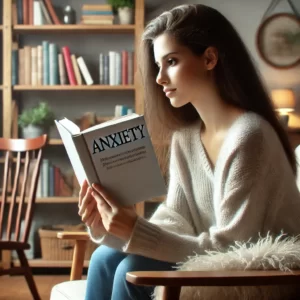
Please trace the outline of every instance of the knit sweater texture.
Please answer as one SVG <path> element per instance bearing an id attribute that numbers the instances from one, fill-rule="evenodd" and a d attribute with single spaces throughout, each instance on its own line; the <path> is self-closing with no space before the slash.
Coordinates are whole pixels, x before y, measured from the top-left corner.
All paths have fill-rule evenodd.
<path id="1" fill-rule="evenodd" d="M 138 217 L 130 239 L 127 243 L 109 234 L 88 230 L 94 242 L 107 245 L 127 253 L 137 254 L 159 260 L 171 262 L 182 262 L 192 255 L 196 254 L 205 254 L 205 250 L 225 250 L 236 241 L 253 241 L 268 233 L 276 235 L 282 232 L 292 235 L 300 234 L 300 195 L 296 184 L 296 180 L 281 143 L 275 131 L 267 121 L 253 112 L 246 112 L 238 117 L 229 129 L 220 150 L 215 166 L 213 168 L 201 140 L 201 121 L 174 133 L 171 146 L 170 169 L 170 177 L 167 198 L 157 209 L 149 220 Z"/>

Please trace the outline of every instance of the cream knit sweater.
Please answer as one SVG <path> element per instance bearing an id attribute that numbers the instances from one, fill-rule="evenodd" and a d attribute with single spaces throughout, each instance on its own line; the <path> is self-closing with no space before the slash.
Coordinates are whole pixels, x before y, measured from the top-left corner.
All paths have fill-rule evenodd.
<path id="1" fill-rule="evenodd" d="M 113 236 L 99 232 L 89 232 L 94 241 L 130 253 L 141 255 L 155 259 L 172 262 L 184 261 L 187 257 L 196 253 L 202 254 L 209 249 L 225 249 L 236 241 L 246 241 L 251 238 L 254 242 L 260 234 L 265 235 L 268 231 L 275 235 L 282 231 L 292 235 L 300 233 L 300 196 L 296 184 L 296 180 L 277 135 L 269 123 L 253 112 L 247 112 L 237 118 L 229 130 L 222 146 L 214 169 L 213 170 L 200 138 L 201 123 L 199 122 L 174 134 L 172 141 L 170 165 L 170 179 L 167 198 L 165 202 L 160 205 L 149 221 L 139 216 L 130 239 L 127 244 Z"/>

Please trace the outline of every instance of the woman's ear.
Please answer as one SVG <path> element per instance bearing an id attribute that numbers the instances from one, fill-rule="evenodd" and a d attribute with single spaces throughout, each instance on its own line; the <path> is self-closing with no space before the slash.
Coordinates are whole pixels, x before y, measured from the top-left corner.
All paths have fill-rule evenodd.
<path id="1" fill-rule="evenodd" d="M 218 50 L 214 47 L 210 46 L 212 47 L 209 47 L 205 50 L 204 55 L 205 62 L 205 66 L 207 70 L 213 70 L 217 63 L 218 59 Z"/>

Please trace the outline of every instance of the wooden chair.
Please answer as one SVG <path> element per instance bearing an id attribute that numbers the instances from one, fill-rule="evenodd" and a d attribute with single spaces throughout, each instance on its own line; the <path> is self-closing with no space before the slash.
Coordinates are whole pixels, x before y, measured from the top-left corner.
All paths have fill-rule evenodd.
<path id="1" fill-rule="evenodd" d="M 46 144 L 47 134 L 33 139 L 12 139 L 0 138 L 0 151 L 5 153 L 4 172 L 3 178 L 2 195 L 0 202 L 0 251 L 9 251 L 16 250 L 20 261 L 21 267 L 16 267 L 0 268 L 0 275 L 24 275 L 34 300 L 40 299 L 28 261 L 25 255 L 25 250 L 30 248 L 30 244 L 27 243 L 31 226 L 34 210 L 38 180 L 39 176 L 42 156 L 42 149 Z"/>
<path id="2" fill-rule="evenodd" d="M 199 271 L 195 272 L 191 271 L 162 271 L 156 272 L 152 271 L 132 272 L 127 273 L 126 280 L 136 285 L 151 286 L 163 286 L 162 300 L 179 300 L 182 286 L 256 286 L 279 285 L 297 285 L 300 281 L 300 271 L 291 272 L 273 271 L 250 271 Z"/>
<path id="3" fill-rule="evenodd" d="M 188 271 L 161 271 L 157 272 L 151 271 L 144 271 L 140 272 L 128 272 L 125 279 L 135 285 L 152 286 L 163 286 L 163 296 L 162 300 L 179 300 L 181 288 L 183 286 L 256 286 L 279 285 L 288 285 L 299 284 L 300 280 L 300 271 L 289 272 L 275 271 L 200 271 L 196 272 Z M 80 233 L 72 232 L 59 232 L 58 238 L 75 240 L 75 245 L 72 264 L 70 280 L 71 285 L 66 284 L 61 294 L 67 295 L 69 291 L 76 294 L 76 298 L 71 298 L 75 300 L 84 299 L 85 280 L 81 280 L 83 267 L 85 249 L 89 237 L 87 232 Z M 57 295 L 50 300 L 72 299 L 67 297 L 58 298 Z"/>

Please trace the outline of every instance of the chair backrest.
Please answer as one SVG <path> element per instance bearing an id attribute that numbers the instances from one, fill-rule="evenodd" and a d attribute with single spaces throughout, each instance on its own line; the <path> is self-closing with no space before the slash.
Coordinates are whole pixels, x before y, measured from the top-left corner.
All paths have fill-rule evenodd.
<path id="1" fill-rule="evenodd" d="M 4 165 L 2 189 L 2 196 L 0 200 L 0 238 L 9 241 L 27 242 L 32 221 L 35 200 L 41 164 L 43 147 L 47 144 L 47 134 L 39 137 L 31 139 L 14 139 L 0 138 L 0 151 L 4 153 Z M 21 224 L 23 228 L 21 232 Z M 6 230 L 6 236 L 4 232 Z"/>

